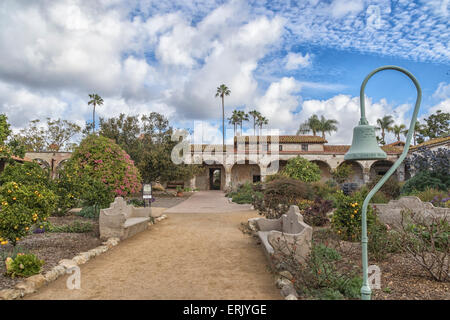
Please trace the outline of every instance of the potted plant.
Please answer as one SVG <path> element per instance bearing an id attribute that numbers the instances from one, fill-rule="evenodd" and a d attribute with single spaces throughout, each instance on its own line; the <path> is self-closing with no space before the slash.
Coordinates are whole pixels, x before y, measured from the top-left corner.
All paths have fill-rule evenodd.
<path id="1" fill-rule="evenodd" d="M 176 189 L 177 193 L 176 194 L 177 197 L 182 197 L 183 195 L 183 191 L 181 186 L 177 186 Z"/>

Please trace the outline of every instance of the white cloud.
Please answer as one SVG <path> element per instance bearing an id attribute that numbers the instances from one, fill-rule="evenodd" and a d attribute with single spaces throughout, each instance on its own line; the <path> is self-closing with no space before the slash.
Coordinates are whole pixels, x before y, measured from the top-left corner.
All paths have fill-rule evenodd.
<path id="1" fill-rule="evenodd" d="M 288 70 L 292 70 L 296 69 L 300 67 L 305 68 L 310 66 L 312 62 L 312 58 L 310 54 L 306 52 L 305 56 L 300 53 L 295 53 L 291 52 L 286 56 L 285 63 L 285 68 Z"/>
<path id="2" fill-rule="evenodd" d="M 340 94 L 326 100 L 308 100 L 303 102 L 300 119 L 302 123 L 313 114 L 322 115 L 328 119 L 334 119 L 339 122 L 338 131 L 326 136 L 329 143 L 334 144 L 350 144 L 352 139 L 353 129 L 358 123 L 360 119 L 360 110 L 359 97 L 352 97 L 348 95 L 344 95 Z M 406 115 L 412 106 L 406 104 L 396 107 L 388 104 L 386 100 L 382 99 L 377 102 L 372 102 L 372 99 L 366 98 L 366 116 L 370 125 L 376 125 L 376 120 L 386 115 L 392 115 L 396 124 L 408 124 Z M 393 141 L 394 136 L 388 133 L 387 138 L 388 142 Z"/>
<path id="3" fill-rule="evenodd" d="M 442 83 L 439 83 L 438 87 L 434 93 L 433 92 L 433 97 L 439 99 L 443 99 L 450 98 L 450 83 L 440 82 Z"/>
<path id="4" fill-rule="evenodd" d="M 428 115 L 428 116 L 434 113 L 439 110 L 440 110 L 445 113 L 450 113 L 450 98 L 448 98 L 444 100 L 433 106 L 429 108 L 427 113 Z"/>
<path id="5" fill-rule="evenodd" d="M 341 18 L 347 15 L 355 15 L 362 11 L 364 5 L 364 1 L 360 0 L 335 0 L 331 3 L 330 7 L 331 15 L 336 18 Z"/>
<path id="6" fill-rule="evenodd" d="M 275 82 L 271 84 L 263 96 L 259 99 L 258 99 L 256 104 L 257 108 L 262 114 L 264 116 L 269 119 L 269 124 L 270 128 L 277 129 L 285 133 L 293 130 L 297 125 L 296 116 L 294 113 L 299 104 L 297 94 L 301 87 L 297 81 L 292 77 L 284 77 L 279 82 Z"/>

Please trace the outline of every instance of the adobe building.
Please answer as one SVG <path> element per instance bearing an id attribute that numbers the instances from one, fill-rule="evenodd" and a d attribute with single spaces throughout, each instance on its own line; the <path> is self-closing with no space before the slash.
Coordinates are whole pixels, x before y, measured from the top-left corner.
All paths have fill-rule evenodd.
<path id="1" fill-rule="evenodd" d="M 263 181 L 268 174 L 277 173 L 270 169 L 278 160 L 278 169 L 282 170 L 289 159 L 300 156 L 318 165 L 321 170 L 322 182 L 331 178 L 331 171 L 346 163 L 352 166 L 353 172 L 347 181 L 360 185 L 366 183 L 378 175 L 384 175 L 399 157 L 403 149 L 404 143 L 398 142 L 381 147 L 387 154 L 387 160 L 355 161 L 345 161 L 344 156 L 351 145 L 327 145 L 327 140 L 319 136 L 294 135 L 284 136 L 249 136 L 235 137 L 234 144 L 225 146 L 226 152 L 221 152 L 222 145 L 191 145 L 191 155 L 196 164 L 201 164 L 205 169 L 202 174 L 196 176 L 189 181 L 185 181 L 185 186 L 202 190 L 207 190 L 235 188 L 247 181 L 252 182 Z M 405 166 L 403 162 L 393 175 L 402 182 L 405 178 Z M 215 158 L 223 161 L 212 161 L 209 154 L 215 152 Z M 266 154 L 261 158 L 254 155 Z"/>

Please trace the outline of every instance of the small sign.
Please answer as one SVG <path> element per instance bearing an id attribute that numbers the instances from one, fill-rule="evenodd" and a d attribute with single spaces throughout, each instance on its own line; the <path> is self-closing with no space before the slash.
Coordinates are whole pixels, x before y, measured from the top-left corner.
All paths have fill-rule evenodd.
<path id="1" fill-rule="evenodd" d="M 152 192 L 152 188 L 151 184 L 144 184 L 143 187 L 143 193 L 144 195 L 149 194 L 153 193 Z"/>
<path id="2" fill-rule="evenodd" d="M 153 199 L 152 194 L 152 188 L 151 184 L 143 184 L 142 195 L 144 202 L 144 207 L 148 205 L 146 204 L 150 205 Z"/>

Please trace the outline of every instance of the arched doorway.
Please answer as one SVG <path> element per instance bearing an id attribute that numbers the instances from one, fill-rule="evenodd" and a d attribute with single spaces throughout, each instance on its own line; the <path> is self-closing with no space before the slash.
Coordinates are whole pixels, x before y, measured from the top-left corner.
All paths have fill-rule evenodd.
<path id="1" fill-rule="evenodd" d="M 223 190 L 225 186 L 225 168 L 221 165 L 211 165 L 213 166 L 208 166 L 207 172 L 208 178 L 207 176 L 208 182 L 208 190 Z"/>
<path id="2" fill-rule="evenodd" d="M 345 161 L 338 166 L 345 164 L 351 165 L 352 171 L 346 181 L 347 182 L 352 183 L 356 183 L 359 185 L 364 184 L 363 168 L 361 164 L 359 162 L 355 161 Z"/>
<path id="3" fill-rule="evenodd" d="M 317 160 L 313 160 L 310 162 L 314 163 L 319 166 L 319 167 L 321 171 L 321 177 L 320 181 L 323 182 L 324 182 L 330 179 L 331 177 L 331 168 L 328 163 L 324 162 L 326 161 Z"/>
<path id="4" fill-rule="evenodd" d="M 231 183 L 233 187 L 237 187 L 237 186 L 245 183 L 246 182 L 255 183 L 261 181 L 261 171 L 259 165 L 253 164 L 247 163 L 249 164 L 236 164 L 232 166 L 231 173 Z"/>
<path id="5" fill-rule="evenodd" d="M 394 163 L 388 160 L 378 160 L 371 165 L 369 173 L 371 181 L 377 178 L 378 176 L 382 176 L 386 174 L 393 164 Z M 398 178 L 396 174 L 392 176 L 396 179 Z"/>

